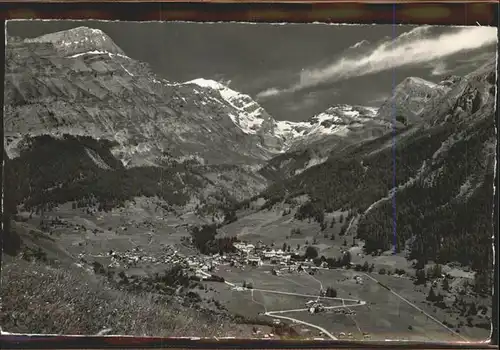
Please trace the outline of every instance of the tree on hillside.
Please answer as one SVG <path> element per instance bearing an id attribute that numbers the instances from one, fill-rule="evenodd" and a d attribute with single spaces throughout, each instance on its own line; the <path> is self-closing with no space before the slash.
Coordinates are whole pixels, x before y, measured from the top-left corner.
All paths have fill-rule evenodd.
<path id="1" fill-rule="evenodd" d="M 305 253 L 305 257 L 309 259 L 314 259 L 318 257 L 318 252 L 316 248 L 312 246 L 308 246 Z"/>
<path id="2" fill-rule="evenodd" d="M 346 228 L 343 224 L 343 227 L 342 225 L 339 233 L 340 236 L 344 236 L 346 232 Z"/>
<path id="3" fill-rule="evenodd" d="M 287 249 L 287 244 L 285 243 L 283 243 L 282 250 L 285 252 Z"/>
<path id="4" fill-rule="evenodd" d="M 324 231 L 327 227 L 327 225 L 323 220 L 320 224 L 321 231 Z"/>
<path id="5" fill-rule="evenodd" d="M 432 287 L 431 287 L 429 291 L 428 296 L 426 298 L 427 301 L 433 302 L 437 301 L 437 297 Z"/>
<path id="6" fill-rule="evenodd" d="M 224 222 L 225 224 L 229 224 L 233 222 L 237 221 L 238 217 L 237 219 L 236 212 L 233 210 L 225 210 L 224 213 Z"/>
<path id="7" fill-rule="evenodd" d="M 339 223 L 343 223 L 343 220 L 344 218 L 342 213 L 339 218 Z"/>
<path id="8" fill-rule="evenodd" d="M 450 290 L 450 286 L 449 283 L 448 278 L 444 278 L 442 282 L 442 286 L 443 290 L 448 291 Z"/>
<path id="9" fill-rule="evenodd" d="M 327 286 L 326 295 L 327 297 L 336 298 L 337 296 L 337 290 L 334 288 L 329 286 L 328 288 Z"/>
<path id="10" fill-rule="evenodd" d="M 341 265 L 344 266 L 349 266 L 351 262 L 352 256 L 351 258 L 351 253 L 348 251 L 346 251 L 343 255 L 341 261 Z"/>
<path id="11" fill-rule="evenodd" d="M 489 293 L 491 289 L 492 284 L 490 280 L 490 274 L 487 269 L 482 271 L 477 271 L 475 274 L 474 279 L 473 290 L 477 293 Z"/>
<path id="12" fill-rule="evenodd" d="M 375 267 L 375 265 L 373 263 L 369 266 L 368 271 L 370 273 L 372 273 L 374 271 Z"/>
<path id="13" fill-rule="evenodd" d="M 477 315 L 477 310 L 476 306 L 474 302 L 471 302 L 470 307 L 468 311 L 468 314 L 466 315 L 470 316 Z"/>
<path id="14" fill-rule="evenodd" d="M 417 269 L 415 273 L 415 275 L 416 279 L 414 284 L 417 285 L 419 285 L 424 284 L 425 286 L 426 281 L 426 277 L 425 272 L 423 269 Z"/>
<path id="15" fill-rule="evenodd" d="M 333 228 L 336 222 L 335 219 L 335 217 L 332 217 L 331 224 L 330 223 L 330 228 Z"/>

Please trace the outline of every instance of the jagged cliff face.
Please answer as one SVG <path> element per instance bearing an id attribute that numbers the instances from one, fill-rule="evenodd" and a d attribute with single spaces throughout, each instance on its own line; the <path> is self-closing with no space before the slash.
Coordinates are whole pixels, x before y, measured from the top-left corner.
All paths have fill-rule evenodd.
<path id="1" fill-rule="evenodd" d="M 263 111 L 259 115 L 269 119 L 260 132 L 249 132 L 241 127 L 243 119 L 251 117 L 256 112 L 242 104 L 249 101 L 226 101 L 219 91 L 200 86 L 194 83 L 179 84 L 158 79 L 145 64 L 129 59 L 104 33 L 86 28 L 78 28 L 71 31 L 51 34 L 38 38 L 9 44 L 7 50 L 6 81 L 6 105 L 5 126 L 7 151 L 11 157 L 19 153 L 22 138 L 27 135 L 51 134 L 56 136 L 61 134 L 84 135 L 115 140 L 118 145 L 112 151 L 127 165 L 160 165 L 163 158 L 191 157 L 208 164 L 227 163 L 231 164 L 260 162 L 283 150 L 283 140 L 267 132 L 266 124 L 272 125 L 272 119 Z"/>

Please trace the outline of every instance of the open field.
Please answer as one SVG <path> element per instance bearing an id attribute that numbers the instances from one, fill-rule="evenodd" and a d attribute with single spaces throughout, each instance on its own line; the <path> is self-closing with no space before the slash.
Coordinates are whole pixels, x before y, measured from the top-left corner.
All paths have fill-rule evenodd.
<path id="1" fill-rule="evenodd" d="M 313 222 L 295 220 L 293 215 L 295 211 L 293 209 L 290 214 L 283 216 L 283 208 L 277 206 L 270 210 L 259 211 L 243 217 L 237 221 L 228 225 L 224 226 L 221 236 L 235 236 L 244 241 L 253 242 L 261 241 L 267 245 L 273 244 L 277 247 L 281 247 L 285 243 L 295 250 L 299 246 L 299 252 L 304 252 L 307 243 L 311 244 L 316 240 L 315 246 L 318 248 L 320 255 L 325 255 L 325 257 L 333 257 L 338 255 L 342 249 L 338 248 L 342 245 L 344 238 L 350 243 L 352 242 L 352 237 L 348 236 L 339 237 L 339 232 L 342 225 L 339 221 L 340 216 L 346 217 L 348 212 L 337 212 L 325 215 L 325 219 L 328 223 L 335 216 L 337 223 L 332 227 L 328 226 L 323 232 L 318 222 Z M 299 229 L 301 234 L 290 234 L 293 229 Z M 336 237 L 334 241 L 330 240 L 333 233 Z"/>
<path id="2" fill-rule="evenodd" d="M 346 315 L 334 309 L 315 314 L 311 314 L 304 310 L 306 301 L 313 299 L 311 295 L 318 295 L 318 284 L 311 280 L 307 274 L 288 274 L 286 278 L 270 275 L 268 267 L 238 269 L 220 267 L 218 273 L 231 283 L 237 283 L 242 280 L 252 281 L 254 290 L 235 291 L 228 284 L 216 283 L 210 285 L 218 291 L 218 299 L 224 304 L 229 300 L 228 307 L 244 315 L 254 317 L 261 312 L 288 311 L 278 314 L 323 327 L 337 337 L 342 337 L 341 333 L 351 334 L 351 339 L 366 339 L 364 334 L 369 334 L 370 339 L 377 340 L 391 339 L 429 341 L 447 341 L 482 340 L 488 337 L 488 330 L 465 327 L 458 334 L 437 322 L 433 318 L 441 322 L 439 313 L 435 314 L 435 308 L 422 304 L 427 294 L 418 289 L 414 293 L 415 287 L 409 279 L 389 276 L 385 276 L 384 283 L 396 286 L 397 294 L 404 292 L 404 299 L 409 298 L 411 305 L 362 273 L 349 270 L 322 270 L 313 277 L 326 286 L 332 286 L 338 291 L 338 297 L 366 302 L 366 305 L 357 305 L 353 302 L 346 302 L 347 310 L 352 311 L 352 315 Z M 341 306 L 343 302 L 336 300 L 326 300 L 322 298 L 324 306 Z M 356 284 L 353 275 L 362 275 L 364 284 Z M 421 309 L 432 317 L 422 313 Z M 381 275 L 374 274 L 375 279 Z M 295 293 L 304 295 L 291 295 Z"/>
<path id="3" fill-rule="evenodd" d="M 136 204 L 130 203 L 124 208 L 115 209 L 110 212 L 100 212 L 93 214 L 89 214 L 82 210 L 72 208 L 70 203 L 58 206 L 51 211 L 47 211 L 44 216 L 46 221 L 50 221 L 57 217 L 62 223 L 50 226 L 51 235 L 72 254 L 76 255 L 96 257 L 107 253 L 111 250 L 118 252 L 134 249 L 138 247 L 144 250 L 149 256 L 157 256 L 162 254 L 164 246 L 175 246 L 181 252 L 185 254 L 197 254 L 195 250 L 183 244 L 182 239 L 189 236 L 187 225 L 195 223 L 200 223 L 199 219 L 189 214 L 181 216 L 157 207 L 153 199 L 141 198 L 134 199 Z M 28 224 L 38 226 L 42 219 L 36 215 L 30 218 L 28 213 L 22 214 Z"/>

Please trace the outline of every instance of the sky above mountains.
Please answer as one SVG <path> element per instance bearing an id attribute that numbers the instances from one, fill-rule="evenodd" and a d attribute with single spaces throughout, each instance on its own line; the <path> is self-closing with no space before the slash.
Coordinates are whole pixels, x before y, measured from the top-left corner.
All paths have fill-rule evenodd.
<path id="1" fill-rule="evenodd" d="M 448 74 L 465 75 L 496 55 L 497 36 L 496 27 L 441 27 L 419 26 L 291 24 L 284 25 L 223 23 L 147 22 L 54 21 L 16 21 L 7 23 L 7 36 L 34 37 L 53 32 L 74 28 L 82 25 L 103 30 L 132 58 L 149 63 L 154 71 L 165 79 L 182 82 L 201 77 L 219 81 L 238 91 L 248 94 L 256 99 L 276 119 L 297 121 L 307 119 L 334 104 L 344 103 L 378 107 L 391 94 L 393 86 L 409 76 L 417 76 L 437 83 Z"/>

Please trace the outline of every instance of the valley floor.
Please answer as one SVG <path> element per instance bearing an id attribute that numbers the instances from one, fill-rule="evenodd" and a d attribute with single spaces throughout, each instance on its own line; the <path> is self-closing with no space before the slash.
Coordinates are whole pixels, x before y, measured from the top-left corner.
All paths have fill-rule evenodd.
<path id="1" fill-rule="evenodd" d="M 132 293 L 109 284 L 102 275 L 94 274 L 92 267 L 97 262 L 106 269 L 112 267 L 115 274 L 125 273 L 130 279 L 134 276 L 151 276 L 177 265 L 185 266 L 188 261 L 213 261 L 197 252 L 188 242 L 188 225 L 200 225 L 203 221 L 190 212 L 177 215 L 162 211 L 154 202 L 143 198 L 137 200 L 133 206 L 108 213 L 89 214 L 65 204 L 45 216 L 56 219 L 46 232 L 39 230 L 40 216 L 27 216 L 15 225 L 24 242 L 43 246 L 49 259 L 55 260 L 57 265 L 48 265 L 5 256 L 2 266 L 2 330 L 11 332 L 34 333 L 97 334 L 104 330 L 110 334 L 173 336 L 288 337 L 365 340 L 474 341 L 487 339 L 490 332 L 488 314 L 465 315 L 451 305 L 456 295 L 451 292 L 445 295 L 446 308 L 437 307 L 426 300 L 430 286 L 415 286 L 412 279 L 412 270 L 406 265 L 407 274 L 403 276 L 380 274 L 378 269 L 400 266 L 405 259 L 399 256 L 364 257 L 361 244 L 345 247 L 343 240 L 351 242 L 352 236 L 333 239 L 327 238 L 339 228 L 333 226 L 322 233 L 315 223 L 297 222 L 272 211 L 259 213 L 223 227 L 221 232 L 255 244 L 265 238 L 277 248 L 284 243 L 293 246 L 314 240 L 321 255 L 339 256 L 337 252 L 350 249 L 355 264 L 367 262 L 376 264 L 373 273 L 342 269 L 317 268 L 312 275 L 310 270 L 299 272 L 265 262 L 263 266 L 218 264 L 208 273 L 200 268 L 190 269 L 198 274 L 221 276 L 226 282 L 203 281 L 189 290 L 201 297 L 197 306 L 185 306 L 185 294 L 166 298 L 160 293 L 149 292 Z M 491 310 L 489 298 L 470 295 L 468 299 Z M 294 330 L 277 336 L 274 325 L 280 322 L 287 324 Z M 324 311 L 312 314 L 306 303 L 311 300 L 321 303 Z M 298 226 L 307 234 L 290 241 L 289 229 Z M 337 298 L 320 297 L 320 291 L 332 286 L 337 292 Z M 462 280 L 472 278 L 465 272 L 453 281 L 458 287 Z"/>

